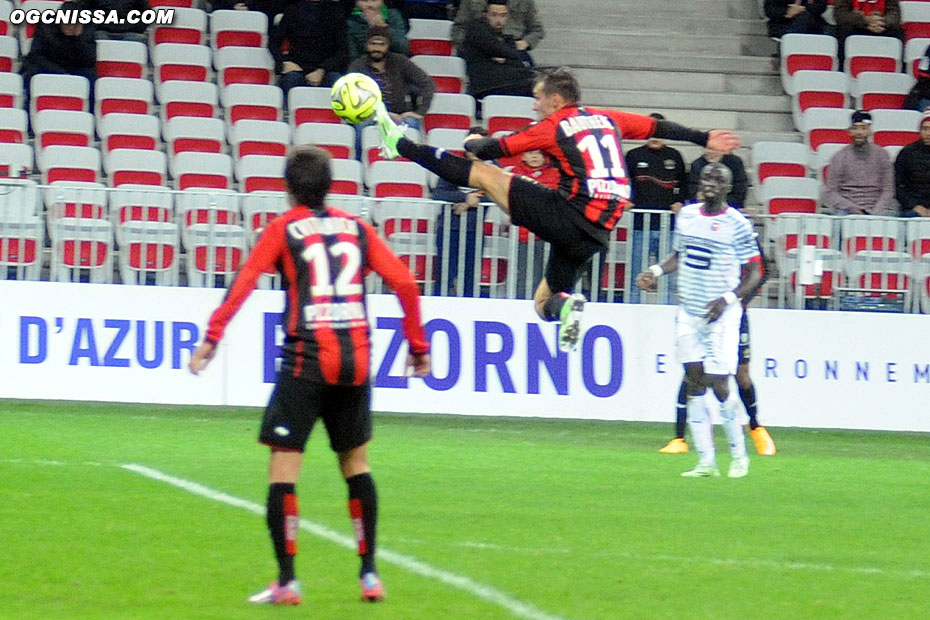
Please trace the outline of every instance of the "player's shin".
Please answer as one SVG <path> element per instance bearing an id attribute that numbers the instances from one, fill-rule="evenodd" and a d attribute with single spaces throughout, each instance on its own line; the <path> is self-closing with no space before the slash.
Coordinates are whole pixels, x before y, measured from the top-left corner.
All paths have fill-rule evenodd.
<path id="1" fill-rule="evenodd" d="M 721 403 L 721 416 L 726 435 L 727 435 L 731 455 L 735 458 L 741 458 L 746 457 L 745 437 L 743 427 L 738 419 L 739 415 L 739 401 L 735 393 L 731 390 L 727 399 Z"/>
<path id="2" fill-rule="evenodd" d="M 407 138 L 401 138 L 397 144 L 397 149 L 400 155 L 415 162 L 449 182 L 457 186 L 469 186 L 469 180 L 473 162 L 443 149 L 433 147 L 426 145 L 417 144 Z"/>
<path id="3" fill-rule="evenodd" d="M 346 480 L 349 492 L 349 511 L 361 561 L 360 576 L 370 572 L 375 572 L 375 556 L 377 513 L 377 496 L 374 482 L 370 473 L 363 473 L 351 477 Z"/>
<path id="4" fill-rule="evenodd" d="M 692 440 L 697 450 L 699 457 L 699 467 L 717 468 L 713 438 L 713 426 L 705 400 L 705 394 L 700 395 L 688 395 L 687 403 L 688 421 L 692 436 Z"/>
<path id="5" fill-rule="evenodd" d="M 297 540 L 299 513 L 295 485 L 290 483 L 272 483 L 269 487 L 267 502 L 266 520 L 271 537 L 279 569 L 278 584 L 283 586 L 295 578 L 294 569 L 294 557 L 297 553 Z"/>

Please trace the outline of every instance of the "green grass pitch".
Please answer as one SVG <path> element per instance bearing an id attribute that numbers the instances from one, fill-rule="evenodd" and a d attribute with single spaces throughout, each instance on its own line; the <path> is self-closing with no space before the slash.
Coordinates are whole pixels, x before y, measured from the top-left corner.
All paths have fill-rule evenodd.
<path id="1" fill-rule="evenodd" d="M 378 414 L 370 457 L 380 497 L 379 547 L 397 554 L 378 561 L 389 595 L 383 606 L 358 602 L 357 561 L 352 550 L 303 530 L 296 567 L 304 588 L 304 604 L 290 609 L 251 607 L 244 598 L 275 578 L 274 563 L 263 517 L 244 507 L 265 505 L 267 451 L 255 442 L 260 415 L 258 410 L 0 401 L 0 619 L 9 620 L 255 619 L 498 620 L 521 618 L 540 620 L 810 620 L 914 620 L 930 610 L 930 452 L 927 434 L 771 429 L 780 453 L 772 458 L 754 456 L 747 479 L 684 479 L 678 474 L 694 465 L 696 456 L 659 455 L 672 425 Z M 347 538 L 351 536 L 344 489 L 321 424 L 312 437 L 298 490 L 302 518 Z M 125 469 L 131 462 L 243 501 L 234 506 Z M 728 464 L 722 430 L 716 429 L 723 472 Z M 414 560 L 429 570 L 410 570 Z"/>

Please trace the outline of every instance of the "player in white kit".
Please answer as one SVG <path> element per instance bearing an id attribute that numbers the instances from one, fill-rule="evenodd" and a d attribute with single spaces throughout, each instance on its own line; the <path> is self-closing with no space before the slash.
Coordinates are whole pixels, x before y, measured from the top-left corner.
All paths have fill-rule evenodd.
<path id="1" fill-rule="evenodd" d="M 730 446 L 731 458 L 729 477 L 740 478 L 748 474 L 749 463 L 742 424 L 737 419 L 739 408 L 737 396 L 729 390 L 729 377 L 736 373 L 739 327 L 743 310 L 739 300 L 753 292 L 761 280 L 761 260 L 752 225 L 746 217 L 725 202 L 732 183 L 732 174 L 726 166 L 716 163 L 703 168 L 699 181 L 699 190 L 705 202 L 683 207 L 677 216 L 673 253 L 660 264 L 654 265 L 637 276 L 636 285 L 644 289 L 655 288 L 658 276 L 678 270 L 679 307 L 676 319 L 677 354 L 685 369 L 689 426 L 699 455 L 697 467 L 681 475 L 688 477 L 718 476 L 711 418 L 704 399 L 707 388 L 712 389 L 721 407 L 721 416 Z"/>

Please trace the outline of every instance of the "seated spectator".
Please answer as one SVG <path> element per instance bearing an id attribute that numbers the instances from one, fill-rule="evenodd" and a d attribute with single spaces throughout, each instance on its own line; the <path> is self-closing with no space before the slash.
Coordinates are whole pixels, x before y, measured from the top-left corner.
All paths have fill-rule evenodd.
<path id="1" fill-rule="evenodd" d="M 895 161 L 894 167 L 897 190 L 896 197 L 902 208 L 901 216 L 910 217 L 930 217 L 930 111 L 922 116 L 919 127 L 919 139 L 901 149 Z"/>
<path id="2" fill-rule="evenodd" d="M 96 79 L 96 50 L 95 31 L 93 25 L 73 24 L 47 24 L 41 23 L 36 26 L 35 34 L 29 52 L 23 60 L 21 71 L 23 76 L 25 109 L 29 110 L 29 88 L 31 77 L 40 74 L 67 74 L 85 77 L 90 81 L 90 110 L 93 110 L 94 83 Z M 68 1 L 62 3 L 59 10 L 78 10 L 83 7 L 76 2 Z"/>
<path id="3" fill-rule="evenodd" d="M 108 23 L 100 24 L 95 27 L 95 38 L 102 39 L 127 40 L 147 43 L 148 39 L 146 33 L 148 26 L 140 22 L 133 24 L 125 23 L 129 11 L 134 10 L 143 12 L 151 8 L 148 0 L 86 0 L 86 8 L 93 10 L 115 11 L 124 23 Z"/>
<path id="4" fill-rule="evenodd" d="M 436 87 L 431 77 L 404 55 L 389 51 L 390 43 L 390 35 L 386 26 L 373 26 L 368 29 L 365 55 L 353 61 L 349 66 L 348 72 L 359 72 L 370 76 L 379 84 L 385 106 L 395 122 L 411 126 L 419 130 L 423 119 L 431 104 Z M 416 102 L 412 101 L 411 92 L 415 92 L 417 96 Z"/>
<path id="5" fill-rule="evenodd" d="M 645 231 L 645 215 L 635 211 L 644 209 L 677 212 L 682 206 L 688 184 L 688 177 L 682 155 L 679 151 L 666 145 L 664 139 L 650 138 L 645 145 L 629 150 L 625 157 L 627 172 L 630 180 L 634 207 L 631 272 L 638 275 L 643 269 L 642 257 Z M 661 216 L 653 213 L 649 218 L 648 235 L 648 265 L 660 261 Z M 641 292 L 639 287 L 632 287 L 630 303 L 639 303 Z M 649 116 L 664 121 L 664 116 L 654 112 Z M 669 233 L 674 229 L 674 216 L 670 220 Z M 669 243 L 668 252 L 672 251 Z"/>
<path id="6" fill-rule="evenodd" d="M 437 222 L 437 253 L 440 263 L 438 273 L 441 274 L 441 266 L 444 261 L 447 265 L 450 295 L 454 292 L 460 296 L 473 297 L 474 293 L 476 261 L 475 250 L 478 226 L 476 206 L 487 200 L 482 191 L 458 187 L 440 177 L 430 196 L 434 200 L 451 203 L 453 216 L 449 224 L 449 246 L 444 254 L 445 216 L 445 209 L 441 210 Z M 466 228 L 463 281 L 458 281 L 461 226 L 464 218 Z M 463 142 L 488 136 L 487 130 L 479 125 L 469 128 L 469 133 Z M 466 152 L 466 158 L 477 159 L 473 154 Z"/>
<path id="7" fill-rule="evenodd" d="M 300 0 L 286 8 L 278 25 L 272 29 L 269 46 L 276 63 L 276 70 L 280 75 L 280 85 L 286 94 L 292 88 L 298 86 L 321 86 L 330 87 L 344 72 L 348 63 L 347 38 L 347 18 L 354 5 L 353 0 Z"/>
<path id="8" fill-rule="evenodd" d="M 903 105 L 904 108 L 923 112 L 930 109 L 930 47 L 929 45 L 924 55 L 919 61 L 917 68 L 917 81 L 908 94 Z"/>
<path id="9" fill-rule="evenodd" d="M 721 163 L 729 168 L 732 174 L 732 188 L 727 197 L 728 204 L 738 209 L 742 209 L 745 202 L 748 185 L 748 180 L 742 160 L 735 153 L 725 154 L 706 147 L 702 156 L 692 162 L 688 178 L 688 192 L 687 197 L 690 202 L 699 200 L 697 193 L 698 184 L 701 172 L 708 163 Z"/>
<path id="10" fill-rule="evenodd" d="M 350 62 L 365 55 L 367 42 L 367 34 L 371 27 L 383 27 L 387 29 L 390 42 L 390 52 L 406 56 L 410 55 L 409 43 L 406 37 L 406 27 L 403 17 L 398 10 L 385 7 L 382 0 L 356 0 L 356 7 L 349 16 L 348 23 L 348 46 Z"/>
<path id="11" fill-rule="evenodd" d="M 469 80 L 469 92 L 478 99 L 491 94 L 528 96 L 532 96 L 533 72 L 522 60 L 522 53 L 517 50 L 514 37 L 505 33 L 509 14 L 506 0 L 490 0 L 485 16 L 472 20 L 468 26 L 463 44 L 459 51 L 466 62 L 466 70 Z"/>
<path id="12" fill-rule="evenodd" d="M 534 0 L 508 0 L 507 5 L 509 16 L 504 28 L 504 34 L 512 37 L 516 50 L 521 53 L 522 60 L 532 65 L 533 63 L 528 51 L 535 48 L 545 36 L 544 28 L 539 16 Z M 489 4 L 488 0 L 463 0 L 459 5 L 452 27 L 452 39 L 456 46 L 460 48 L 464 42 L 467 29 L 471 22 L 482 17 L 487 10 Z"/>
<path id="13" fill-rule="evenodd" d="M 827 7 L 827 0 L 764 0 L 764 11 L 768 21 L 768 33 L 770 37 L 779 38 L 786 34 L 796 33 L 801 34 L 824 34 L 824 21 L 822 16 Z"/>
<path id="14" fill-rule="evenodd" d="M 838 42 L 838 49 L 839 69 L 843 70 L 845 54 L 845 41 L 849 36 L 857 35 L 889 36 L 904 40 L 904 31 L 901 25 L 901 21 L 899 0 L 835 0 L 834 7 L 834 18 L 836 22 L 836 35 Z"/>
<path id="15" fill-rule="evenodd" d="M 852 114 L 849 132 L 853 142 L 833 155 L 830 161 L 823 199 L 824 205 L 835 214 L 851 214 L 888 215 L 895 192 L 895 183 L 892 163 L 886 151 L 870 141 L 872 117 L 869 113 L 861 110 Z"/>

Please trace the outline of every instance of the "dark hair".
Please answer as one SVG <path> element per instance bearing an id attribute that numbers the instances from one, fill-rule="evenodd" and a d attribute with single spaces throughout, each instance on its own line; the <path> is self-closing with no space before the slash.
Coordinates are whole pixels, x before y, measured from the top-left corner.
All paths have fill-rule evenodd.
<path id="1" fill-rule="evenodd" d="M 580 87 L 577 80 L 571 72 L 566 67 L 559 67 L 559 68 L 539 74 L 535 81 L 542 84 L 542 92 L 547 95 L 558 94 L 562 96 L 566 103 L 577 103 L 580 99 Z"/>
<path id="2" fill-rule="evenodd" d="M 652 113 L 648 116 L 657 120 L 665 120 L 665 116 L 660 113 Z"/>
<path id="3" fill-rule="evenodd" d="M 322 210 L 324 206 L 324 200 L 332 183 L 330 164 L 331 157 L 327 151 L 310 145 L 301 145 L 293 148 L 289 154 L 285 165 L 284 178 L 289 192 L 298 203 L 315 210 Z"/>
<path id="4" fill-rule="evenodd" d="M 488 5 L 502 5 L 507 6 L 508 2 L 508 0 L 488 0 Z"/>
<path id="5" fill-rule="evenodd" d="M 485 127 L 478 125 L 469 128 L 467 133 L 470 135 L 480 135 L 485 137 L 489 137 L 489 132 Z"/>
<path id="6" fill-rule="evenodd" d="M 386 39 L 390 44 L 390 32 L 387 26 L 372 26 L 367 30 L 366 37 L 366 41 L 376 37 L 380 37 Z"/>

